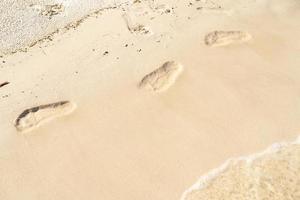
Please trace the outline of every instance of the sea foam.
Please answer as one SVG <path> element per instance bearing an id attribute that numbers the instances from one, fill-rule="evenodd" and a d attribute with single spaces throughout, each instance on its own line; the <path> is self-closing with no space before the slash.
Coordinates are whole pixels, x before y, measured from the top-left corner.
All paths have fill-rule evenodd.
<path id="1" fill-rule="evenodd" d="M 212 170 L 206 174 L 200 177 L 198 181 L 183 193 L 181 200 L 196 200 L 205 199 L 210 200 L 222 198 L 224 200 L 241 199 L 245 200 L 268 199 L 289 199 L 293 200 L 298 198 L 300 199 L 300 135 L 295 141 L 289 142 L 275 143 L 265 150 L 261 152 L 244 157 L 232 158 L 228 159 L 224 164 L 219 167 Z"/>

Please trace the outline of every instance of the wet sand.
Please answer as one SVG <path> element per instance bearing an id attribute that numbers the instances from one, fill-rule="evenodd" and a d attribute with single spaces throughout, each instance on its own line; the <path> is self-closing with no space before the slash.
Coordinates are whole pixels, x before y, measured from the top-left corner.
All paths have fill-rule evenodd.
<path id="1" fill-rule="evenodd" d="M 74 28 L 58 32 L 50 41 L 38 42 L 26 51 L 2 56 L 0 64 L 0 83 L 9 82 L 0 88 L 0 175 L 0 199 L 104 199 L 108 200 L 127 199 L 171 199 L 198 200 L 204 196 L 211 199 L 216 198 L 201 188 L 192 194 L 185 195 L 200 177 L 217 168 L 230 158 L 236 158 L 261 152 L 273 143 L 294 141 L 298 137 L 300 128 L 300 90 L 299 52 L 300 48 L 298 20 L 300 16 L 298 1 L 265 1 L 258 3 L 242 1 L 166 1 L 147 1 L 114 9 L 105 10 L 87 18 Z M 25 134 L 16 128 L 16 121 L 23 111 L 63 101 L 75 103 L 78 107 L 65 115 L 56 115 L 55 109 L 45 113 L 52 118 L 45 123 L 35 125 Z M 254 161 L 253 166 L 281 166 L 282 154 L 275 153 L 265 159 Z M 299 144 L 294 144 L 293 148 L 284 148 L 283 153 L 288 152 L 286 163 L 290 163 L 299 168 Z M 231 173 L 240 176 L 242 184 L 253 181 L 243 172 L 250 171 L 242 162 L 236 169 L 228 171 L 225 178 Z M 162 66 L 171 61 L 182 67 L 179 74 Z M 205 38 L 212 33 L 224 33 L 210 40 L 222 45 L 208 45 Z M 225 33 L 246 33 L 252 37 L 242 37 Z M 218 181 L 211 187 L 223 194 Z M 150 86 L 150 90 L 140 86 L 144 79 Z M 225 184 L 217 176 L 225 189 L 231 178 L 226 179 Z M 266 177 L 278 177 L 265 170 Z M 278 181 L 266 179 L 269 185 Z M 234 192 L 240 195 L 245 191 L 241 189 Z M 164 88 L 156 93 L 153 88 Z M 299 176 L 295 176 L 293 181 L 299 181 Z M 286 172 L 279 169 L 280 176 Z M 37 122 L 30 117 L 30 122 Z"/>

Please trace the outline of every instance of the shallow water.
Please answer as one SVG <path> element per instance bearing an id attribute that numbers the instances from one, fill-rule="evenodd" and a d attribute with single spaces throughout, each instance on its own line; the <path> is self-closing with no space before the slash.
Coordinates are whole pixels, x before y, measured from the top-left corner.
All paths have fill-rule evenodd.
<path id="1" fill-rule="evenodd" d="M 233 200 L 237 199 L 250 200 L 272 200 L 295 200 L 300 199 L 300 137 L 295 142 L 274 144 L 268 149 L 261 153 L 235 159 L 231 159 L 219 168 L 215 169 L 199 179 L 198 182 L 185 192 L 181 200 L 200 200 L 204 199 L 215 200 Z"/>

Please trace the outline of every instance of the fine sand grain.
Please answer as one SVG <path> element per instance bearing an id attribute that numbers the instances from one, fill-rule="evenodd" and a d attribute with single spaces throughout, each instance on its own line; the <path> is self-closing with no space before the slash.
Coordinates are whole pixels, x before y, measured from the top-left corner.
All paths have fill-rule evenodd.
<path id="1" fill-rule="evenodd" d="M 0 200 L 86 200 L 180 200 L 238 199 L 299 200 L 299 143 L 286 141 L 292 141 L 299 136 L 300 124 L 300 42 L 299 37 L 300 0 L 194 0 L 145 0 L 141 1 L 75 0 L 22 0 L 8 1 L 0 2 L 0 52 L 0 101 Z M 241 156 L 258 152 L 275 143 L 279 145 L 266 153 L 240 159 Z M 221 165 L 230 158 L 226 165 Z"/>

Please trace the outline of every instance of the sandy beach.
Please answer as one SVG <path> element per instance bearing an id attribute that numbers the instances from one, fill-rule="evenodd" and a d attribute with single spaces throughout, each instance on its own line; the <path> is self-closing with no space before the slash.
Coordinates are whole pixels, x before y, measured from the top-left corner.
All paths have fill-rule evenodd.
<path id="1" fill-rule="evenodd" d="M 2 22 L 0 56 L 0 199 L 7 200 L 67 200 L 99 199 L 110 200 L 147 200 L 176 199 L 180 200 L 225 199 L 261 199 L 300 200 L 300 92 L 300 2 L 293 0 L 282 1 L 278 0 L 249 1 L 241 0 L 197 0 L 193 1 L 159 0 L 104 2 L 83 4 L 87 6 L 75 16 L 78 5 L 62 1 L 42 3 L 34 1 L 35 7 L 45 20 L 36 23 L 36 28 L 42 24 L 49 28 L 40 30 L 33 27 L 24 29 Z M 6 15 L 2 14 L 0 21 L 6 22 Z M 34 34 L 27 34 L 31 28 Z M 36 15 L 28 18 L 36 20 Z M 22 35 L 26 36 L 17 42 Z"/>

